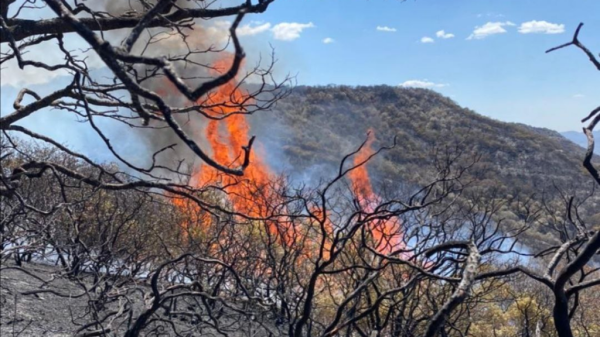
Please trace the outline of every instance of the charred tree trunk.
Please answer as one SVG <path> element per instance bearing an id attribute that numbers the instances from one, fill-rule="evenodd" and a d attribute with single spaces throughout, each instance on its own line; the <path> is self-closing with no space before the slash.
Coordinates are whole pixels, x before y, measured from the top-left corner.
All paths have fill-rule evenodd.
<path id="1" fill-rule="evenodd" d="M 555 297 L 555 303 L 553 311 L 553 315 L 555 327 L 557 331 L 559 337 L 574 337 L 571 329 L 569 313 L 568 299 L 566 295 L 562 289 L 555 289 L 554 293 Z"/>

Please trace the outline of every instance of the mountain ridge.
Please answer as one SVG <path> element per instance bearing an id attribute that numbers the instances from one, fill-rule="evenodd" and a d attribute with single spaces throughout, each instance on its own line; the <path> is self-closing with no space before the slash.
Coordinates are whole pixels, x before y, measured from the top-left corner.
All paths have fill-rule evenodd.
<path id="1" fill-rule="evenodd" d="M 305 182 L 307 176 L 314 179 L 327 177 L 334 173 L 344 155 L 354 150 L 364 141 L 369 130 L 375 133 L 374 148 L 390 145 L 395 137 L 397 143 L 394 149 L 383 152 L 368 164 L 369 174 L 376 188 L 392 190 L 408 185 L 420 186 L 434 179 L 430 169 L 435 163 L 431 155 L 437 149 L 459 148 L 467 154 L 481 156 L 478 165 L 468 176 L 478 188 L 508 196 L 516 193 L 528 196 L 550 192 L 554 195 L 557 187 L 569 193 L 578 193 L 586 189 L 591 178 L 582 166 L 585 150 L 554 131 L 521 124 L 498 121 L 462 107 L 452 100 L 430 90 L 384 86 L 330 86 L 326 87 L 297 87 L 270 113 L 259 114 L 251 118 L 252 131 L 264 145 L 268 163 L 279 163 L 279 170 L 292 176 L 299 175 Z M 599 208 L 597 200 L 591 203 L 590 216 L 594 216 Z M 552 239 L 552 234 L 539 232 L 546 239 Z"/>
<path id="2" fill-rule="evenodd" d="M 562 132 L 560 133 L 563 137 L 585 149 L 586 147 L 587 149 L 587 139 L 583 133 L 582 132 L 572 131 L 565 131 L 567 132 Z M 593 132 L 594 137 L 596 140 L 600 139 L 600 131 L 597 131 Z M 594 152 L 594 153 L 598 155 L 600 155 L 600 149 L 597 145 Z"/>
<path id="3" fill-rule="evenodd" d="M 508 170 L 517 166 L 533 172 L 539 168 L 540 161 L 550 161 L 554 170 L 543 169 L 546 174 L 555 173 L 563 178 L 569 173 L 584 178 L 586 173 L 580 168 L 584 150 L 555 131 L 516 123 L 503 122 L 481 115 L 470 109 L 461 107 L 454 101 L 431 90 L 385 86 L 338 86 L 316 87 L 301 86 L 295 88 L 290 95 L 278 103 L 273 112 L 252 116 L 252 129 L 270 150 L 276 145 L 283 149 L 277 155 L 282 157 L 268 162 L 287 161 L 296 169 L 306 169 L 312 165 L 327 162 L 335 163 L 361 143 L 369 130 L 373 130 L 377 139 L 376 145 L 389 145 L 395 136 L 399 146 L 385 155 L 388 159 L 395 159 L 397 165 L 416 163 L 422 164 L 422 150 L 428 147 L 462 144 L 470 149 L 484 153 L 490 164 L 496 164 Z M 401 147 L 403 154 L 397 152 Z"/>

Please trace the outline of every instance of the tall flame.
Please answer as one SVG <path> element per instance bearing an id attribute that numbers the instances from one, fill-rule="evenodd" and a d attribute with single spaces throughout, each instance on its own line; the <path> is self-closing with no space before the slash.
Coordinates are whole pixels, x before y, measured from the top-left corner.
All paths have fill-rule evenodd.
<path id="1" fill-rule="evenodd" d="M 206 98 L 202 103 L 212 107 L 207 111 L 211 116 L 218 118 L 227 117 L 221 120 L 210 120 L 205 130 L 205 136 L 209 143 L 215 160 L 223 165 L 227 165 L 232 167 L 241 166 L 244 155 L 242 148 L 249 142 L 249 126 L 243 111 L 244 107 L 242 103 L 247 96 L 237 85 L 237 81 L 233 80 L 219 87 Z M 209 165 L 203 165 L 194 177 L 199 186 L 217 183 L 224 187 L 228 193 L 235 211 L 247 213 L 250 217 L 264 217 L 266 210 L 260 208 L 253 202 L 252 193 L 259 193 L 261 189 L 266 189 L 272 176 L 271 170 L 257 154 L 255 150 L 250 153 L 250 164 L 246 169 L 243 177 L 236 177 L 224 174 Z M 226 69 L 225 65 L 230 63 L 230 56 L 213 63 L 213 69 Z"/>
<path id="2" fill-rule="evenodd" d="M 292 221 L 287 221 L 281 217 L 270 219 L 269 215 L 283 202 L 276 191 L 275 177 L 258 150 L 250 152 L 250 165 L 245 169 L 244 176 L 239 177 L 226 174 L 209 165 L 203 164 L 193 172 L 191 183 L 198 187 L 217 186 L 223 191 L 234 212 L 253 218 L 263 219 L 267 232 L 277 238 L 280 244 L 290 247 L 300 238 L 307 239 L 308 233 L 315 230 L 315 224 L 307 223 L 303 229 L 291 225 Z M 245 105 L 250 104 L 249 95 L 242 90 L 235 79 L 220 86 L 197 103 L 209 107 L 205 112 L 212 117 L 207 123 L 204 132 L 214 159 L 223 166 L 239 167 L 244 159 L 243 147 L 248 143 L 250 128 L 244 112 Z M 374 205 L 381 199 L 374 193 L 365 162 L 373 155 L 372 145 L 375 140 L 370 130 L 370 135 L 364 147 L 353 157 L 356 168 L 349 172 L 349 178 L 361 205 L 366 211 L 373 211 Z M 388 253 L 399 247 L 402 237 L 398 224 L 391 220 L 374 220 L 367 226 L 372 234 L 375 247 L 380 253 Z M 174 199 L 174 204 L 190 217 L 181 227 L 187 231 L 193 230 L 203 232 L 211 225 L 211 219 L 207 215 L 202 216 L 197 207 L 183 200 Z M 321 238 L 308 238 L 312 243 L 304 246 L 302 253 L 308 257 L 316 257 L 315 244 L 324 244 L 323 258 L 328 259 L 335 228 L 326 215 L 322 221 L 325 230 L 320 230 Z M 216 75 L 230 64 L 233 56 L 229 55 L 215 62 L 212 68 Z M 320 219 L 324 214 L 315 209 L 314 212 Z"/>
<path id="3" fill-rule="evenodd" d="M 205 112 L 211 117 L 204 130 L 205 138 L 208 142 L 214 160 L 224 166 L 235 167 L 241 166 L 244 159 L 243 146 L 248 145 L 250 128 L 244 112 L 245 106 L 252 103 L 247 93 L 242 90 L 235 79 L 220 86 L 197 103 L 209 107 Z M 276 193 L 274 186 L 276 180 L 270 168 L 260 154 L 260 147 L 250 152 L 250 165 L 246 168 L 242 177 L 228 175 L 209 165 L 203 164 L 195 170 L 192 176 L 191 183 L 197 187 L 216 186 L 225 192 L 226 198 L 234 212 L 253 218 L 267 219 L 280 200 Z M 276 236 L 280 242 L 291 244 L 294 240 L 293 234 L 290 228 L 282 225 L 283 221 L 264 220 L 270 234 Z M 233 57 L 229 55 L 215 62 L 212 66 L 215 75 L 228 67 Z M 180 210 L 184 206 L 176 203 Z M 188 214 L 188 209 L 183 211 Z M 195 222 L 193 217 L 190 222 Z M 189 226 L 184 224 L 184 229 Z M 201 221 L 198 225 L 204 225 Z"/>
<path id="4" fill-rule="evenodd" d="M 372 212 L 376 204 L 380 201 L 380 197 L 374 193 L 366 165 L 368 160 L 374 153 L 372 146 L 375 139 L 373 130 L 369 130 L 367 141 L 357 154 L 355 154 L 353 162 L 355 168 L 348 173 L 354 192 L 361 206 L 368 212 Z M 372 234 L 376 250 L 383 254 L 389 254 L 394 250 L 402 247 L 402 235 L 398 223 L 391 219 L 389 220 L 375 220 L 369 224 L 369 229 Z"/>

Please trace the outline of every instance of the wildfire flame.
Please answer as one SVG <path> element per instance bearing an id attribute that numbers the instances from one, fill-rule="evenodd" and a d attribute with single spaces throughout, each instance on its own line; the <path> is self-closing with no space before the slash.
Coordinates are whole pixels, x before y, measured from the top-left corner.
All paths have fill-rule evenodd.
<path id="1" fill-rule="evenodd" d="M 200 98 L 197 104 L 208 107 L 204 112 L 213 118 L 208 121 L 205 129 L 196 131 L 199 134 L 203 132 L 215 161 L 223 165 L 231 167 L 240 167 L 244 159 L 243 146 L 248 145 L 250 128 L 244 112 L 245 106 L 252 103 L 247 92 L 239 87 L 237 80 L 233 79 L 219 87 L 205 97 Z M 246 168 L 242 177 L 226 174 L 209 165 L 202 164 L 192 173 L 191 184 L 197 187 L 215 186 L 222 190 L 233 212 L 252 218 L 267 219 L 273 210 L 278 204 L 280 197 L 275 193 L 276 181 L 274 174 L 261 155 L 260 147 L 250 152 L 250 165 Z M 210 219 L 201 219 L 194 215 L 197 211 L 197 206 L 180 199 L 173 203 L 191 218 L 181 226 L 187 230 L 192 226 L 210 226 Z M 277 237 L 279 241 L 290 244 L 294 241 L 294 233 L 289 227 L 282 225 L 283 221 L 265 220 L 268 232 Z M 233 55 L 228 55 L 214 62 L 212 66 L 214 76 L 226 70 L 233 59 Z"/>
<path id="2" fill-rule="evenodd" d="M 367 169 L 366 162 L 374 153 L 372 146 L 375 139 L 373 130 L 369 130 L 367 141 L 358 153 L 354 157 L 354 169 L 348 173 L 349 178 L 351 182 L 353 190 L 361 206 L 368 212 L 372 212 L 376 204 L 380 201 L 380 197 L 374 193 Z M 398 222 L 391 220 L 377 220 L 369 223 L 369 229 L 372 234 L 376 250 L 383 254 L 389 254 L 395 249 L 402 248 L 402 236 Z"/>
<path id="3" fill-rule="evenodd" d="M 290 247 L 300 238 L 317 229 L 314 223 L 306 224 L 306 228 L 298 228 L 281 218 L 270 219 L 269 215 L 280 202 L 281 197 L 277 195 L 274 175 L 258 149 L 250 152 L 250 164 L 246 169 L 242 177 L 226 174 L 209 165 L 202 164 L 193 172 L 191 183 L 197 187 L 216 186 L 223 191 L 234 212 L 253 218 L 263 219 L 268 233 L 276 237 L 280 244 Z M 243 109 L 246 104 L 251 104 L 248 94 L 239 87 L 238 82 L 234 79 L 219 87 L 196 103 L 209 107 L 205 112 L 214 118 L 209 120 L 203 132 L 214 158 L 218 163 L 232 167 L 240 166 L 244 158 L 242 147 L 248 144 L 250 128 Z M 353 157 L 356 168 L 348 173 L 354 192 L 363 208 L 368 212 L 373 211 L 375 205 L 380 199 L 373 191 L 367 168 L 364 162 L 373 154 L 372 145 L 375 139 L 372 130 L 365 146 Z M 378 220 L 370 223 L 367 228 L 372 233 L 375 249 L 382 253 L 386 254 L 398 247 L 402 239 L 398 224 L 391 220 Z M 203 231 L 212 224 L 210 217 L 198 212 L 198 206 L 181 199 L 173 199 L 174 204 L 190 217 L 182 226 L 188 233 L 192 228 L 196 231 Z M 320 234 L 324 241 L 323 258 L 328 259 L 335 228 L 326 215 L 323 219 L 324 227 Z M 215 62 L 212 66 L 216 75 L 230 64 L 233 56 L 229 55 Z M 315 245 L 323 242 L 318 238 L 314 238 L 314 244 L 305 245 L 303 254 L 309 257 L 316 257 Z M 324 216 L 320 210 L 312 210 L 319 217 Z"/>

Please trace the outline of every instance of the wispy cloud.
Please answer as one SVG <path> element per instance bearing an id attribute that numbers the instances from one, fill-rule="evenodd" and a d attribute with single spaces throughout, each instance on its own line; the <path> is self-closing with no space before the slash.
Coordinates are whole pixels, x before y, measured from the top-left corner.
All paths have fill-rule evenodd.
<path id="1" fill-rule="evenodd" d="M 478 19 L 479 18 L 484 17 L 495 17 L 497 18 L 504 17 L 504 15 L 499 13 L 487 12 L 489 13 L 481 13 L 477 14 Z"/>
<path id="2" fill-rule="evenodd" d="M 274 25 L 268 22 L 258 21 L 253 21 L 248 24 L 240 26 L 236 31 L 239 36 L 251 36 L 260 34 L 266 32 L 271 32 L 274 39 L 285 41 L 292 41 L 299 38 L 304 29 L 316 27 L 313 23 L 282 22 Z M 226 41 L 229 39 L 229 29 L 232 23 L 229 21 L 217 21 L 210 25 L 206 30 L 213 40 Z"/>
<path id="3" fill-rule="evenodd" d="M 504 22 L 488 22 L 482 26 L 476 26 L 473 32 L 466 40 L 479 39 L 483 39 L 491 35 L 506 33 L 508 31 L 503 27 L 510 26 L 515 26 L 515 24 L 509 21 Z"/>
<path id="4" fill-rule="evenodd" d="M 268 23 L 256 22 L 252 22 L 252 23 L 244 25 L 238 28 L 236 31 L 239 36 L 250 36 L 259 34 L 267 31 L 271 28 L 271 24 L 267 22 Z"/>
<path id="5" fill-rule="evenodd" d="M 440 88 L 449 86 L 448 84 L 431 82 L 425 79 L 426 80 L 408 80 L 400 84 L 398 85 L 402 87 L 424 88 Z"/>
<path id="6" fill-rule="evenodd" d="M 538 33 L 539 34 L 559 34 L 565 32 L 565 24 L 560 24 L 552 23 L 545 21 L 538 21 L 534 20 L 532 21 L 525 22 L 520 25 L 518 29 L 519 33 L 526 34 Z"/>
<path id="7" fill-rule="evenodd" d="M 316 27 L 312 22 L 306 23 L 286 22 L 276 24 L 271 30 L 275 39 L 285 41 L 291 41 L 296 39 L 300 37 L 300 35 L 304 29 Z"/>
<path id="8" fill-rule="evenodd" d="M 441 31 L 436 32 L 436 36 L 439 38 L 445 39 L 454 38 L 455 36 L 455 35 L 451 33 L 447 33 L 443 30 L 439 30 Z"/>
<path id="9" fill-rule="evenodd" d="M 390 32 L 396 32 L 397 30 L 396 28 L 385 26 L 377 26 L 376 29 L 377 31 Z"/>
<path id="10" fill-rule="evenodd" d="M 576 99 L 580 98 L 584 98 L 586 96 L 582 94 L 576 94 L 572 96 L 574 97 L 572 98 L 578 98 Z"/>
<path id="11" fill-rule="evenodd" d="M 420 41 L 422 42 L 420 43 L 434 43 L 434 40 L 430 37 L 422 37 Z"/>
<path id="12" fill-rule="evenodd" d="M 324 39 L 321 41 L 325 44 L 330 44 L 335 42 L 336 41 L 332 38 L 328 37 Z"/>

